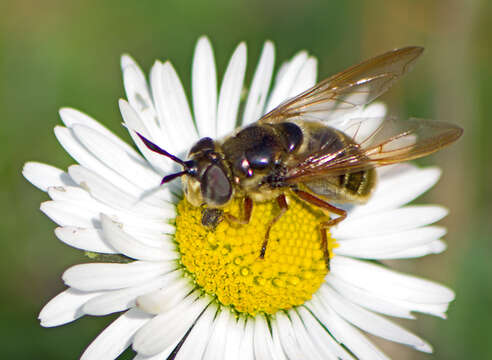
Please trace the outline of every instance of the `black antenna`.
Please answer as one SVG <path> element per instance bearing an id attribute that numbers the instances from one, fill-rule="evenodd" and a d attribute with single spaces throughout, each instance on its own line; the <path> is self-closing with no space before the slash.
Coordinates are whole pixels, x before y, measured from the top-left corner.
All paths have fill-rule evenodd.
<path id="1" fill-rule="evenodd" d="M 162 178 L 160 185 L 162 185 L 173 180 L 178 177 L 179 177 L 188 173 L 186 170 L 180 172 L 168 175 Z"/>
<path id="2" fill-rule="evenodd" d="M 165 176 L 161 181 L 160 186 L 175 179 L 176 178 L 186 174 L 192 174 L 190 167 L 190 161 L 186 162 L 173 155 L 169 153 L 152 142 L 139 133 L 135 131 L 139 137 L 144 143 L 148 149 L 157 153 L 165 156 L 178 163 L 184 167 L 184 171 L 183 171 Z"/>
<path id="3" fill-rule="evenodd" d="M 161 148 L 146 138 L 138 132 L 136 132 L 136 133 L 144 143 L 150 150 L 165 156 L 178 163 L 187 169 L 188 167 L 187 163 L 175 156 L 169 153 L 165 150 Z"/>

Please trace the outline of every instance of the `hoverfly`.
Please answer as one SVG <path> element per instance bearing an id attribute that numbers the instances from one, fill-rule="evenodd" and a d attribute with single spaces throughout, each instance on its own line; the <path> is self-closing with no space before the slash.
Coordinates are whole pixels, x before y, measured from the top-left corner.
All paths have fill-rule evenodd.
<path id="1" fill-rule="evenodd" d="M 320 222 L 321 244 L 326 262 L 329 267 L 329 251 L 327 247 L 327 229 L 346 218 L 348 212 L 333 205 L 345 203 L 360 204 L 368 200 L 376 184 L 376 167 L 387 165 L 418 158 L 434 152 L 452 143 L 462 135 L 462 129 L 455 125 L 440 121 L 413 119 L 403 121 L 386 118 L 347 119 L 343 115 L 369 103 L 383 93 L 397 80 L 409 70 L 424 50 L 420 47 L 406 47 L 388 52 L 361 63 L 320 82 L 297 96 L 284 102 L 261 118 L 257 122 L 240 129 L 220 140 L 214 140 L 208 137 L 203 138 L 191 147 L 186 161 L 181 160 L 138 134 L 149 149 L 172 159 L 183 167 L 183 171 L 163 177 L 161 185 L 182 176 L 184 194 L 191 205 L 204 207 L 202 223 L 214 225 L 223 218 L 230 222 L 247 224 L 251 216 L 254 202 L 261 202 L 276 199 L 280 210 L 267 229 L 258 257 L 263 258 L 266 252 L 270 229 L 288 208 L 286 193 L 295 196 L 305 202 L 338 217 Z M 234 198 L 243 199 L 243 216 L 239 218 L 221 211 Z M 330 127 L 325 123 L 330 119 Z"/>

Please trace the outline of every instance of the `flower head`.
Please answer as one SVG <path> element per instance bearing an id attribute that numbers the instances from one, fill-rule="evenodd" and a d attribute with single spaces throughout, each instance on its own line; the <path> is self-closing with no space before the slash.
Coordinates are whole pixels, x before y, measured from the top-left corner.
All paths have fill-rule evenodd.
<path id="1" fill-rule="evenodd" d="M 434 185 L 441 174 L 437 168 L 419 168 L 405 163 L 378 169 L 379 183 L 368 203 L 350 208 L 346 219 L 329 230 L 330 269 L 326 267 L 317 222 L 325 214 L 293 197 L 288 197 L 289 209 L 271 229 L 266 259 L 257 259 L 265 233 L 275 214 L 276 202 L 256 202 L 249 224 L 243 226 L 224 221 L 208 226 L 203 225 L 202 209 L 184 200 L 179 182 L 171 182 L 156 190 L 163 176 L 176 171 L 176 163 L 151 151 L 138 134 L 181 158 L 200 137 L 220 138 L 230 133 L 238 126 L 250 124 L 285 100 L 314 85 L 316 78 L 316 59 L 302 51 L 282 65 L 269 92 L 274 66 L 274 47 L 266 41 L 240 116 L 239 112 L 246 65 L 246 46 L 242 42 L 234 51 L 218 90 L 213 52 L 208 39 L 202 37 L 197 44 L 193 63 L 192 86 L 193 116 L 179 78 L 170 62 L 155 62 L 150 74 L 150 88 L 139 66 L 128 55 L 121 58 L 127 101 L 121 99 L 120 107 L 124 122 L 141 154 L 87 115 L 73 109 L 62 109 L 59 113 L 66 127 L 55 127 L 56 137 L 78 164 L 69 167 L 67 172 L 39 163 L 26 163 L 23 173 L 27 179 L 50 196 L 51 200 L 41 204 L 41 210 L 60 226 L 54 232 L 62 242 L 95 255 L 96 260 L 110 258 L 112 262 L 97 262 L 73 266 L 64 273 L 63 279 L 68 288 L 49 302 L 40 313 L 41 324 L 48 327 L 62 325 L 85 315 L 105 315 L 116 312 L 124 312 L 96 338 L 83 354 L 84 359 L 115 358 L 131 345 L 139 358 L 216 359 L 326 359 L 385 359 L 384 355 L 359 330 L 427 352 L 432 352 L 430 344 L 384 317 L 412 318 L 418 312 L 444 317 L 454 292 L 441 285 L 394 271 L 378 263 L 383 260 L 418 257 L 444 251 L 444 228 L 430 225 L 448 213 L 443 207 L 406 205 Z M 354 117 L 372 117 L 385 115 L 385 105 L 376 103 L 343 116 Z M 236 217 L 241 213 L 241 199 L 236 199 L 224 210 Z M 336 127 L 341 118 L 328 123 Z"/>

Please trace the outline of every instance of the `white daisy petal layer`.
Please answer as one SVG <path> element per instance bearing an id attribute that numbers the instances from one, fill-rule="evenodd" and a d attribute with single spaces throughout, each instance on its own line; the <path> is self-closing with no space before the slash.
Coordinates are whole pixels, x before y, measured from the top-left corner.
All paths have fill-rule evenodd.
<path id="1" fill-rule="evenodd" d="M 328 286 L 322 286 L 318 292 L 320 300 L 330 307 L 342 317 L 349 322 L 363 330 L 374 335 L 384 338 L 388 340 L 405 344 L 419 351 L 430 353 L 432 349 L 430 345 L 415 335 L 390 321 L 372 312 L 368 311 L 349 302 Z"/>
<path id="2" fill-rule="evenodd" d="M 210 301 L 205 299 L 197 299 L 193 294 L 188 297 L 172 310 L 154 317 L 138 331 L 133 342 L 133 347 L 135 351 L 142 355 L 151 356 L 163 351 L 183 337 L 206 307 Z"/>
<path id="3" fill-rule="evenodd" d="M 244 112 L 242 124 L 247 125 L 256 121 L 263 115 L 264 108 L 270 85 L 273 72 L 274 60 L 274 45 L 268 40 L 263 47 L 262 53 L 253 78 L 251 88 L 250 88 Z"/>
<path id="4" fill-rule="evenodd" d="M 24 165 L 22 172 L 23 176 L 30 182 L 35 186 L 41 190 L 46 192 L 49 187 L 60 186 L 74 186 L 75 184 L 73 181 L 66 173 L 59 169 L 50 165 L 45 164 L 36 162 L 29 162 Z"/>
<path id="5" fill-rule="evenodd" d="M 441 172 L 438 168 L 432 167 L 421 169 L 411 165 L 405 164 L 399 164 L 389 169 L 381 168 L 388 172 L 382 172 L 379 182 L 373 194 L 367 204 L 358 206 L 351 211 L 349 216 L 354 218 L 363 215 L 374 213 L 385 210 L 394 209 L 410 202 L 432 187 L 439 179 Z"/>
<path id="6" fill-rule="evenodd" d="M 151 246 L 140 241 L 136 238 L 130 235 L 124 231 L 124 225 L 113 220 L 108 216 L 104 214 L 101 214 L 101 221 L 103 234 L 108 243 L 120 253 L 131 258 L 136 259 L 150 261 L 158 261 L 175 259 L 178 255 L 174 249 L 174 245 L 163 241 L 161 247 Z"/>
<path id="7" fill-rule="evenodd" d="M 55 229 L 55 234 L 59 240 L 70 246 L 87 251 L 106 254 L 116 254 L 118 253 L 104 238 L 100 229 L 88 228 L 83 228 L 71 226 L 66 226 L 64 227 L 59 227 Z"/>
<path id="8" fill-rule="evenodd" d="M 240 43 L 231 58 L 223 79 L 220 92 L 217 113 L 217 137 L 220 138 L 232 132 L 236 126 L 237 119 L 237 115 L 246 67 L 246 47 L 245 43 Z"/>
<path id="9" fill-rule="evenodd" d="M 66 270 L 62 277 L 64 281 L 68 286 L 84 291 L 114 290 L 137 285 L 143 282 L 151 280 L 172 270 L 174 265 L 167 262 L 152 262 L 137 261 L 125 264 L 109 263 L 95 263 L 75 265 Z"/>
<path id="10" fill-rule="evenodd" d="M 381 295 L 374 293 L 367 289 L 363 289 L 353 285 L 336 276 L 327 276 L 325 281 L 345 298 L 367 309 L 383 314 L 396 317 L 411 319 L 415 319 L 411 312 L 413 310 L 407 306 L 400 305 L 395 303 Z"/>
<path id="11" fill-rule="evenodd" d="M 140 296 L 136 300 L 136 306 L 148 313 L 153 314 L 158 314 L 173 310 L 173 307 L 177 305 L 187 296 L 193 291 L 193 284 L 187 279 L 183 277 L 183 273 L 178 270 L 166 276 L 166 284 L 160 288 Z"/>
<path id="12" fill-rule="evenodd" d="M 372 360 L 389 360 L 389 358 L 383 353 L 354 327 L 338 316 L 336 312 L 332 308 L 327 306 L 321 302 L 316 293 L 306 306 L 313 312 L 314 316 L 319 319 L 335 338 L 338 342 L 346 347 L 358 358 Z"/>
<path id="13" fill-rule="evenodd" d="M 210 336 L 208 343 L 202 358 L 204 360 L 220 360 L 225 359 L 225 345 L 228 341 L 228 329 L 232 324 L 233 318 L 231 314 L 227 308 L 223 310 L 219 310 L 214 320 L 214 324 Z"/>
<path id="14" fill-rule="evenodd" d="M 315 85 L 316 80 L 317 76 L 317 62 L 316 58 L 312 57 L 308 57 L 306 61 L 302 66 L 299 71 L 291 89 L 287 97 L 287 98 L 291 98 L 296 96 Z"/>
<path id="15" fill-rule="evenodd" d="M 290 60 L 286 66 L 284 71 L 279 71 L 272 91 L 266 108 L 266 112 L 270 111 L 277 106 L 282 102 L 287 100 L 292 90 L 295 85 L 295 82 L 301 69 L 302 69 L 308 58 L 307 52 L 301 51 Z"/>
<path id="16" fill-rule="evenodd" d="M 385 235 L 345 240 L 339 241 L 339 247 L 333 251 L 339 255 L 345 255 L 353 257 L 368 259 L 375 259 L 384 258 L 412 248 L 428 244 L 433 242 L 446 234 L 445 228 L 434 226 L 429 226 Z"/>
<path id="17" fill-rule="evenodd" d="M 142 295 L 151 293 L 156 290 L 164 288 L 172 290 L 174 283 L 180 275 L 175 272 L 171 272 L 148 282 L 119 290 L 109 291 L 90 300 L 84 305 L 83 309 L 85 313 L 98 316 L 109 314 L 114 312 L 123 311 L 131 307 L 135 307 L 137 299 Z M 139 307 L 147 313 L 151 314 L 153 313 Z M 184 298 L 185 294 L 181 297 Z"/>
<path id="18" fill-rule="evenodd" d="M 155 104 L 157 109 L 160 126 L 163 131 L 174 135 L 169 137 L 169 144 L 166 149 L 171 153 L 179 155 L 187 149 L 192 144 L 198 140 L 198 135 L 194 126 L 185 93 L 183 87 L 175 70 L 169 61 L 163 64 L 157 62 L 154 66 L 151 75 L 151 82 Z"/>
<path id="19" fill-rule="evenodd" d="M 239 360 L 249 360 L 255 358 L 254 351 L 254 346 L 253 342 L 254 330 L 255 324 L 253 319 L 249 318 L 245 321 L 243 318 L 238 321 L 238 325 L 244 329 L 243 335 L 239 349 Z"/>
<path id="20" fill-rule="evenodd" d="M 177 355 L 176 356 L 176 360 L 202 359 L 203 355 L 212 332 L 212 328 L 214 324 L 214 318 L 217 311 L 217 307 L 211 304 L 205 310 L 193 327 Z M 234 349 L 236 355 L 237 349 Z"/>
<path id="21" fill-rule="evenodd" d="M 83 307 L 85 303 L 102 294 L 102 292 L 88 292 L 80 291 L 75 289 L 69 288 L 56 296 L 47 303 L 40 312 L 39 317 L 42 326 L 47 327 L 52 327 L 65 324 L 75 320 L 84 315 Z"/>
<path id="22" fill-rule="evenodd" d="M 320 324 L 314 317 L 309 310 L 304 307 L 299 307 L 297 310 L 310 337 L 318 350 L 324 359 L 353 359 L 353 357 L 337 342 L 331 336 Z"/>
<path id="23" fill-rule="evenodd" d="M 127 154 L 131 159 L 140 162 L 144 166 L 148 166 L 140 155 L 130 146 L 100 123 L 91 117 L 75 109 L 69 108 L 63 108 L 58 112 L 63 122 L 68 128 L 72 128 L 77 125 L 81 125 L 89 128 L 108 139 L 112 143 L 114 144 Z"/>
<path id="24" fill-rule="evenodd" d="M 448 288 L 442 285 L 426 280 L 407 275 L 401 274 L 378 265 L 341 256 L 337 256 L 332 259 L 332 267 L 327 279 L 333 276 L 338 277 L 353 286 L 366 291 L 395 304 L 407 308 L 412 311 L 427 313 L 437 316 L 443 317 L 448 305 L 454 298 L 454 293 Z"/>
<path id="25" fill-rule="evenodd" d="M 59 142 L 70 155 L 81 165 L 97 173 L 108 181 L 120 188 L 129 192 L 135 196 L 139 196 L 142 190 L 135 185 L 124 178 L 113 170 L 109 168 L 93 155 L 75 136 L 72 130 L 61 126 L 55 126 L 55 134 Z"/>
<path id="26" fill-rule="evenodd" d="M 254 320 L 255 325 L 254 330 L 253 343 L 254 347 L 255 359 L 261 359 L 282 360 L 286 359 L 285 355 L 283 351 L 278 352 L 274 345 L 272 337 L 270 333 L 267 321 L 263 315 L 257 315 Z"/>
<path id="27" fill-rule="evenodd" d="M 240 325 L 238 320 L 234 316 L 230 321 L 227 330 L 227 341 L 225 345 L 224 354 L 224 359 L 232 359 L 237 358 L 237 353 L 240 346 L 241 342 L 243 336 L 244 326 Z"/>
<path id="28" fill-rule="evenodd" d="M 438 206 L 409 206 L 405 207 L 358 217 L 350 217 L 341 222 L 338 226 L 331 231 L 333 237 L 339 240 L 347 239 L 361 236 L 361 229 L 364 229 L 364 237 L 369 236 L 373 236 L 389 234 L 400 231 L 412 229 L 436 222 L 446 216 L 448 212 L 445 208 Z"/>
<path id="29" fill-rule="evenodd" d="M 212 48 L 209 39 L 204 36 L 199 39 L 196 46 L 193 62 L 192 73 L 192 88 L 194 115 L 200 137 L 210 137 L 215 138 L 217 135 L 217 126 L 216 122 L 217 112 L 217 79 L 215 62 Z"/>
<path id="30" fill-rule="evenodd" d="M 161 138 L 163 137 L 157 135 L 162 131 L 155 125 L 156 130 L 152 131 L 151 121 L 144 122 L 132 105 L 130 105 L 126 100 L 119 100 L 119 107 L 125 124 L 129 131 L 130 135 L 140 151 L 147 160 L 158 173 L 162 175 L 170 172 L 174 165 L 171 160 L 148 149 L 147 147 L 135 132 L 139 132 L 139 133 L 159 146 L 164 147 L 169 143 Z"/>
<path id="31" fill-rule="evenodd" d="M 103 358 L 110 359 L 114 359 L 120 355 L 123 351 L 131 345 L 135 332 L 150 320 L 151 316 L 142 312 L 137 309 L 131 309 L 117 319 L 102 332 L 98 336 L 88 347 L 83 354 L 81 358 L 83 360 L 98 360 Z"/>

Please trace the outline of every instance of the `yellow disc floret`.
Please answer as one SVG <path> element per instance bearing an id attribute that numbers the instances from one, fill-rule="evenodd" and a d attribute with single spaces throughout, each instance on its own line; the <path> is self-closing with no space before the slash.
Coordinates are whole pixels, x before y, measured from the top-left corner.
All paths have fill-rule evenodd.
<path id="1" fill-rule="evenodd" d="M 184 268 L 193 278 L 196 284 L 207 293 L 216 297 L 220 304 L 229 306 L 238 312 L 254 315 L 259 312 L 273 314 L 279 310 L 286 310 L 301 304 L 310 299 L 312 295 L 319 287 L 328 271 L 321 246 L 319 224 L 326 215 L 293 197 L 287 197 L 289 208 L 285 213 L 272 227 L 264 259 L 259 258 L 260 252 L 267 228 L 279 211 L 275 201 L 254 204 L 253 211 L 249 224 L 241 225 L 223 219 L 215 228 L 202 225 L 202 208 L 193 206 L 184 199 L 178 204 L 178 215 L 176 219 L 176 239 Z M 223 211 L 240 218 L 242 211 L 242 200 L 236 199 Z M 330 255 L 335 243 L 327 233 Z"/>

